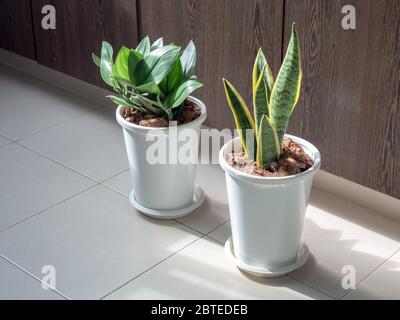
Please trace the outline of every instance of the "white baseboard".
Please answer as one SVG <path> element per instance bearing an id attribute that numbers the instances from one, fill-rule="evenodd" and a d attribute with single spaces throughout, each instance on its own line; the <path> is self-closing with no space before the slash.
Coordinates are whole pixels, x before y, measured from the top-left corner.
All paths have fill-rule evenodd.
<path id="1" fill-rule="evenodd" d="M 109 106 L 115 106 L 109 99 L 105 98 L 111 91 L 95 86 L 86 82 L 44 66 L 35 61 L 0 48 L 0 63 L 4 64 L 41 80 L 62 88 L 72 93 L 86 98 L 100 105 Z"/>
<path id="2" fill-rule="evenodd" d="M 400 200 L 374 190 L 337 176 L 322 170 L 320 170 L 315 177 L 313 187 L 324 190 L 350 202 L 354 203 L 371 210 L 378 214 L 400 221 Z"/>
<path id="3" fill-rule="evenodd" d="M 400 200 L 350 181 L 321 170 L 317 174 L 314 181 L 314 187 L 331 193 L 341 198 L 369 209 L 377 213 L 399 221 L 400 221 Z M 34 61 L 2 49 L 0 49 L 0 63 L 8 65 L 23 72 L 31 75 L 41 80 L 45 81 L 88 99 L 100 105 L 109 106 L 114 106 L 111 102 L 103 97 L 111 92 L 95 86 L 44 66 Z"/>

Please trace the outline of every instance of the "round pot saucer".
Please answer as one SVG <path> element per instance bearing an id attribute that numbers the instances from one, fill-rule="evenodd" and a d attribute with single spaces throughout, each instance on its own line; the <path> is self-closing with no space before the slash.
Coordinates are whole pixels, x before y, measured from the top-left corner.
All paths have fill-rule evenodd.
<path id="1" fill-rule="evenodd" d="M 130 201 L 134 208 L 135 208 L 142 213 L 150 217 L 160 219 L 174 219 L 182 217 L 187 215 L 191 213 L 196 209 L 201 206 L 205 199 L 205 194 L 201 187 L 196 184 L 194 190 L 193 198 L 191 203 L 187 206 L 183 208 L 172 210 L 161 210 L 153 209 L 145 207 L 136 201 L 134 193 L 134 190 L 132 190 L 129 197 Z"/>
<path id="2" fill-rule="evenodd" d="M 292 264 L 288 266 L 282 268 L 276 269 L 272 269 L 249 266 L 239 261 L 235 256 L 234 251 L 232 237 L 230 237 L 225 244 L 225 252 L 228 258 L 241 270 L 245 272 L 256 276 L 267 277 L 279 277 L 287 274 L 302 266 L 307 260 L 310 254 L 308 246 L 303 242 L 301 243 L 299 253 L 296 261 Z"/>

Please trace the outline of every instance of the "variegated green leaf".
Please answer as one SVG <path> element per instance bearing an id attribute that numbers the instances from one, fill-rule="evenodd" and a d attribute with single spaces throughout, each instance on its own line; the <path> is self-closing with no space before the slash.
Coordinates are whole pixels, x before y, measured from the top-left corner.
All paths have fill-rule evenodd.
<path id="1" fill-rule="evenodd" d="M 297 30 L 293 23 L 291 37 L 285 57 L 271 94 L 270 103 L 270 113 L 272 122 L 277 132 L 280 143 L 282 142 L 290 117 L 299 97 L 302 73 L 299 42 Z"/>
<path id="2" fill-rule="evenodd" d="M 116 78 L 122 79 L 126 81 L 130 81 L 130 78 L 128 68 L 128 58 L 130 54 L 130 49 L 126 48 L 128 47 L 123 46 L 120 50 L 116 57 L 115 62 L 112 68 L 112 76 Z"/>
<path id="3" fill-rule="evenodd" d="M 257 54 L 255 62 L 253 68 L 253 85 L 257 81 L 265 65 L 264 74 L 264 78 L 267 90 L 267 94 L 268 100 L 270 96 L 274 85 L 274 80 L 272 72 L 270 67 L 261 48 L 260 48 Z"/>
<path id="4" fill-rule="evenodd" d="M 111 86 L 113 86 L 112 79 L 113 55 L 113 48 L 108 42 L 104 41 L 102 43 L 101 53 L 100 70 L 100 72 L 101 76 L 104 82 Z"/>
<path id="5" fill-rule="evenodd" d="M 194 80 L 188 80 L 184 82 L 179 86 L 166 98 L 165 103 L 165 107 L 172 109 L 177 107 L 180 106 L 193 91 L 203 86 L 202 84 Z"/>
<path id="6" fill-rule="evenodd" d="M 194 44 L 191 40 L 183 52 L 181 57 L 181 61 L 183 73 L 183 77 L 185 81 L 189 79 L 190 79 L 191 76 L 195 67 L 196 61 L 196 49 Z"/>
<path id="7" fill-rule="evenodd" d="M 159 48 L 163 47 L 163 39 L 162 37 L 160 38 L 153 42 L 153 43 L 150 48 L 150 51 L 152 51 Z"/>
<path id="8" fill-rule="evenodd" d="M 150 51 L 151 46 L 149 37 L 147 36 L 145 36 L 141 41 L 136 48 L 136 51 L 144 55 L 144 56 L 148 54 Z"/>
<path id="9" fill-rule="evenodd" d="M 247 106 L 243 99 L 237 91 L 230 82 L 223 78 L 224 87 L 228 103 L 233 113 L 237 129 L 242 142 L 242 146 L 248 159 L 253 160 L 254 158 L 255 135 L 254 134 L 254 122 L 249 111 Z M 252 134 L 248 131 L 248 130 L 252 130 Z"/>
<path id="10" fill-rule="evenodd" d="M 93 53 L 92 54 L 92 58 L 94 63 L 99 67 L 100 67 L 101 61 L 101 60 L 98 56 Z"/>
<path id="11" fill-rule="evenodd" d="M 138 62 L 133 72 L 132 76 L 139 85 L 148 83 L 154 81 L 158 85 L 162 80 L 171 70 L 175 63 L 180 51 L 180 48 L 172 45 L 162 47 L 151 52 L 146 56 Z"/>
<path id="12" fill-rule="evenodd" d="M 280 145 L 276 131 L 270 119 L 264 114 L 260 122 L 259 132 L 257 138 L 257 152 L 256 161 L 258 167 L 266 167 L 270 166 L 272 162 L 278 160 L 280 155 Z"/>
<path id="13" fill-rule="evenodd" d="M 266 68 L 265 64 L 259 75 L 259 77 L 255 83 L 253 83 L 253 106 L 256 134 L 257 137 L 258 133 L 258 129 L 261 119 L 263 115 L 268 115 L 268 96 L 267 89 L 264 77 L 264 72 Z"/>

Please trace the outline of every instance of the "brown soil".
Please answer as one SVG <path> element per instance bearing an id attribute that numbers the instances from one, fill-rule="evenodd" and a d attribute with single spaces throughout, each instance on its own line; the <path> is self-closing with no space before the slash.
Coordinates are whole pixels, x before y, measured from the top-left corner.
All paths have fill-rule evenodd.
<path id="1" fill-rule="evenodd" d="M 127 107 L 126 106 L 122 113 L 123 118 L 129 122 L 142 126 L 147 127 L 168 127 L 169 125 L 168 120 L 160 116 L 156 116 L 149 114 L 145 114 L 140 111 Z M 190 101 L 185 101 L 182 113 L 176 120 L 178 125 L 180 125 L 191 122 L 200 116 L 201 112 L 201 108 L 196 105 Z"/>
<path id="2" fill-rule="evenodd" d="M 244 152 L 234 153 L 233 151 L 229 156 L 228 163 L 233 167 L 248 174 L 257 176 L 274 177 L 280 177 L 294 175 L 304 171 L 313 166 L 314 162 L 304 151 L 300 145 L 290 139 L 285 139 L 283 143 L 283 152 L 280 158 L 277 162 L 273 162 L 269 168 L 263 168 L 257 167 L 255 161 L 246 159 Z"/>

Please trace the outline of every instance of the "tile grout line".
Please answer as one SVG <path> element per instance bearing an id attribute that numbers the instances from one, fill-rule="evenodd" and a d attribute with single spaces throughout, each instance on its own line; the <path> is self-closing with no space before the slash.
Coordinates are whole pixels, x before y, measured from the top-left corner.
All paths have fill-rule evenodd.
<path id="1" fill-rule="evenodd" d="M 38 216 L 47 211 L 77 196 L 101 184 L 97 183 L 93 185 L 88 187 L 83 190 L 53 204 L 46 208 L 39 211 L 28 217 L 13 224 L 12 225 L 0 230 L 0 234 L 1 233 L 10 229 L 33 218 Z"/>
<path id="2" fill-rule="evenodd" d="M 43 284 L 51 290 L 55 292 L 63 297 L 68 300 L 72 300 L 70 298 L 61 292 L 60 292 L 55 288 L 52 287 L 47 284 L 30 272 L 24 268 L 8 258 L 4 255 L 0 253 L 0 258 L 8 262 L 21 271 L 26 274 L 30 277 L 38 281 L 42 284 Z"/>
<path id="3" fill-rule="evenodd" d="M 161 264 L 174 256 L 186 248 L 190 246 L 201 239 L 205 237 L 205 235 L 199 237 L 195 239 L 178 250 L 170 255 L 166 257 L 157 263 L 145 270 L 126 282 L 110 292 L 105 295 L 98 300 L 102 300 L 111 295 L 115 292 L 119 290 L 133 281 L 144 275 L 146 273 L 152 270 Z"/>
<path id="4" fill-rule="evenodd" d="M 230 218 L 227 219 L 227 220 L 221 223 L 214 228 L 206 234 L 206 235 L 212 239 L 216 240 L 216 241 L 221 243 L 223 244 L 225 244 L 209 236 L 209 234 L 210 234 L 222 226 L 230 221 Z"/>
<path id="5" fill-rule="evenodd" d="M 193 231 L 202 235 L 202 237 L 206 236 L 206 234 L 200 231 L 199 231 L 192 227 L 187 225 L 184 223 L 176 219 L 172 219 L 172 221 L 173 221 Z"/>
<path id="6" fill-rule="evenodd" d="M 320 293 L 334 300 L 338 300 L 338 298 L 336 298 L 325 292 L 308 284 L 305 282 L 297 279 L 292 276 L 290 272 L 289 274 L 286 275 L 293 280 L 303 285 Z"/>
<path id="7" fill-rule="evenodd" d="M 8 146 L 15 143 L 13 141 L 12 142 L 11 140 L 10 142 L 5 144 L 1 146 L 0 145 L 0 149 L 4 147 Z"/>
<path id="8" fill-rule="evenodd" d="M 385 264 L 397 254 L 400 252 L 400 249 L 398 249 L 389 257 L 383 262 L 380 264 L 369 273 L 362 279 L 360 281 L 357 285 L 356 283 L 356 287 L 354 290 L 350 290 L 339 299 L 340 300 L 342 300 L 351 293 L 356 290 L 375 273 Z"/>
<path id="9" fill-rule="evenodd" d="M 171 221 L 174 221 L 202 235 L 203 236 L 207 236 L 214 231 L 220 227 L 224 224 L 228 222 L 231 219 L 228 219 L 225 221 L 221 223 L 209 231 L 210 232 L 205 233 L 194 228 L 178 220 L 179 218 L 175 219 L 171 219 Z M 129 196 L 105 184 L 104 183 L 110 179 L 118 175 L 118 174 L 106 180 L 99 184 L 101 185 L 109 190 L 117 193 L 129 199 Z M 128 170 L 130 169 L 127 169 L 120 173 L 120 174 Z M 214 239 L 211 237 L 210 237 L 210 238 Z"/>
<path id="10" fill-rule="evenodd" d="M 60 162 L 45 155 L 26 146 L 16 141 L 14 141 L 15 144 L 26 149 L 27 150 L 32 152 L 42 157 L 59 165 L 87 179 L 97 184 L 98 184 L 102 183 L 98 181 L 76 170 Z"/>
<path id="11" fill-rule="evenodd" d="M 115 177 L 124 173 L 130 170 L 131 169 L 127 168 L 120 172 L 115 174 L 110 177 L 106 179 L 101 181 L 100 183 L 103 184 L 107 182 L 113 178 L 115 178 Z"/>
<path id="12" fill-rule="evenodd" d="M 27 139 L 35 136 L 36 135 L 41 133 L 49 129 L 51 129 L 68 122 L 74 120 L 75 120 L 90 113 L 91 112 L 96 111 L 96 113 L 100 107 L 101 106 L 97 106 L 82 112 L 75 115 L 72 115 L 68 118 L 44 128 L 40 129 L 21 138 L 15 139 L 13 139 L 13 142 L 17 143 L 25 139 Z"/>

